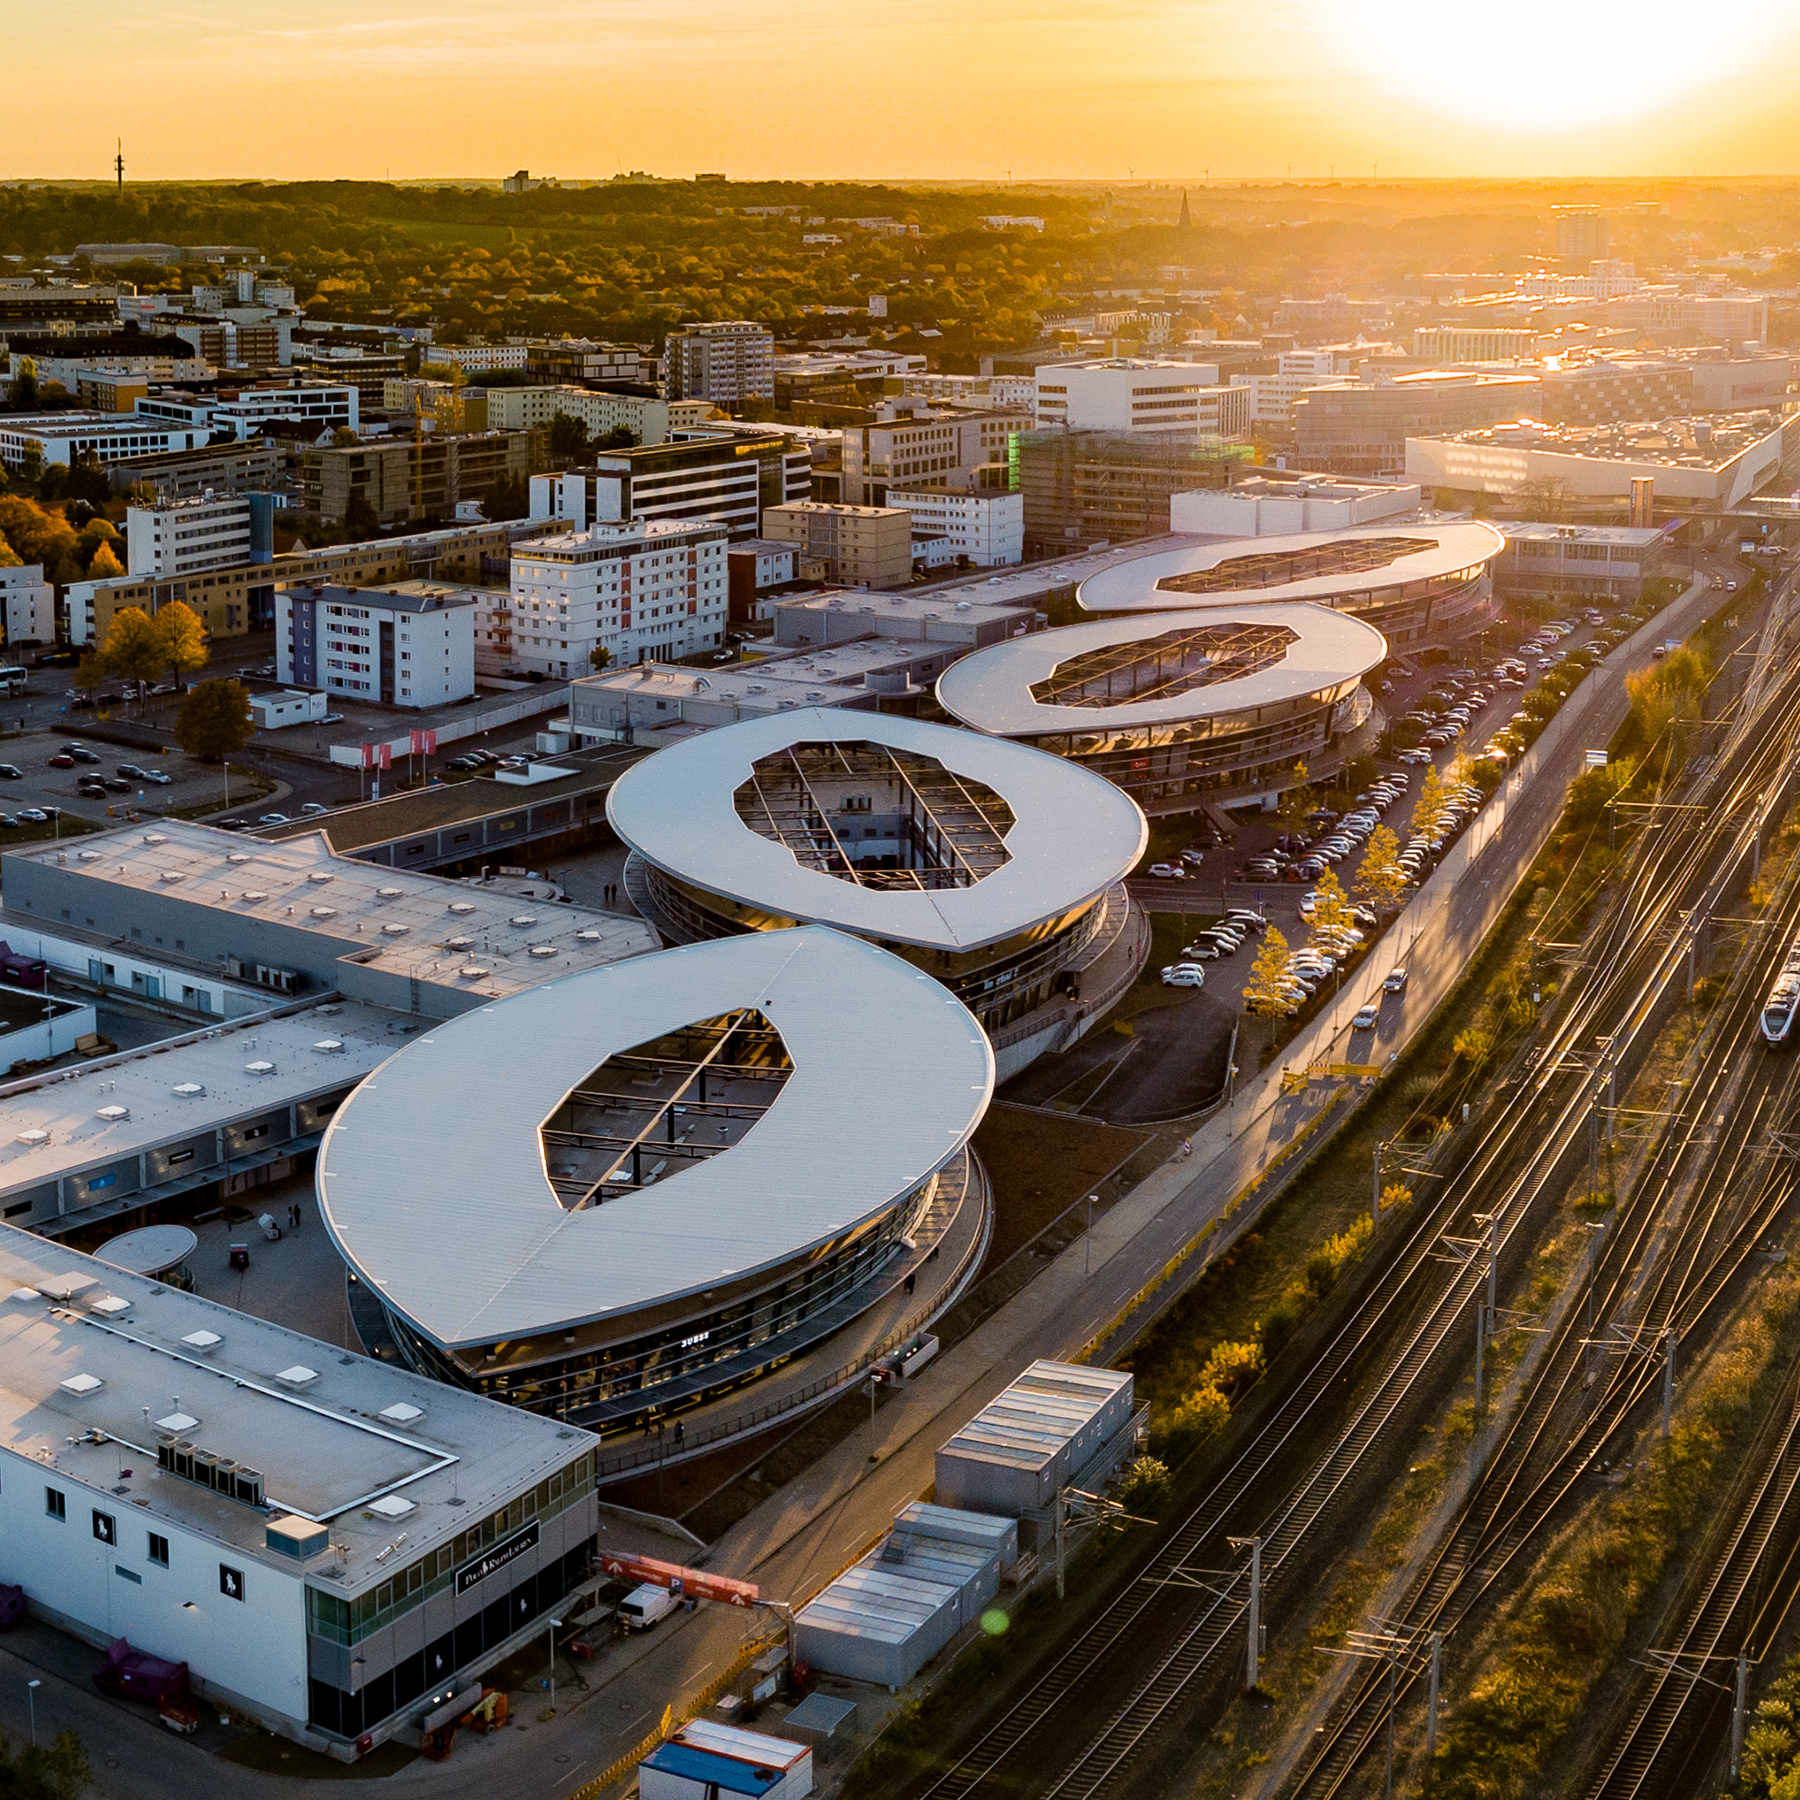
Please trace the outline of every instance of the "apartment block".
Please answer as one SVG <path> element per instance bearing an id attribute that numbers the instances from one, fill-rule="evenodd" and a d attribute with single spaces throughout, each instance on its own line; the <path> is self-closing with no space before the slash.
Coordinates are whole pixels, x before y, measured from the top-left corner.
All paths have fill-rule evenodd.
<path id="1" fill-rule="evenodd" d="M 1034 411 L 1037 425 L 1178 437 L 1193 440 L 1244 435 L 1250 424 L 1249 396 L 1243 389 L 1220 385 L 1217 365 L 1129 358 L 1115 358 L 1091 362 L 1051 365 L 1040 369 L 1035 378 Z"/>
<path id="2" fill-rule="evenodd" d="M 1005 408 L 993 411 L 923 410 L 885 421 L 843 429 L 840 500 L 852 505 L 879 506 L 887 504 L 889 487 L 970 489 L 1005 484 L 1004 469 L 1013 435 L 1032 426 L 1029 413 Z"/>
<path id="3" fill-rule="evenodd" d="M 382 705 L 423 708 L 451 704 L 473 694 L 475 682 L 474 633 L 477 602 L 471 594 L 417 583 L 383 590 L 345 587 L 318 583 L 287 587 L 278 596 L 277 675 L 282 682 Z"/>
<path id="4" fill-rule="evenodd" d="M 534 520 L 565 520 L 581 531 L 594 524 L 639 520 L 722 521 L 736 540 L 757 537 L 764 509 L 810 496 L 812 475 L 811 453 L 786 432 L 699 429 L 678 433 L 664 444 L 597 453 L 589 465 L 554 475 L 533 476 L 529 516 Z"/>
<path id="5" fill-rule="evenodd" d="M 5 643 L 9 648 L 55 641 L 54 589 L 45 581 L 42 564 L 0 566 L 0 616 L 4 619 Z"/>
<path id="6" fill-rule="evenodd" d="M 669 336 L 665 345 L 666 392 L 673 399 L 703 399 L 730 410 L 752 400 L 774 399 L 774 341 L 772 332 L 752 321 L 697 323 Z"/>
<path id="7" fill-rule="evenodd" d="M 639 346 L 578 339 L 532 340 L 527 342 L 525 368 L 530 375 L 550 383 L 581 382 L 615 382 L 636 383 L 648 380 L 653 371 Z"/>
<path id="8" fill-rule="evenodd" d="M 635 519 L 537 539 L 517 546 L 512 559 L 510 592 L 477 595 L 478 656 L 483 669 L 566 678 L 590 674 L 596 650 L 605 650 L 610 667 L 676 660 L 723 645 L 728 611 L 728 531 L 722 523 Z"/>
<path id="9" fill-rule="evenodd" d="M 451 345 L 433 344 L 427 350 L 426 361 L 437 364 L 454 364 L 466 373 L 527 370 L 529 350 L 527 344 L 521 341 L 516 343 L 473 345 Z"/>
<path id="10" fill-rule="evenodd" d="M 306 382 L 203 393 L 175 389 L 159 390 L 136 402 L 134 410 L 138 417 L 206 427 L 213 433 L 225 432 L 238 439 L 248 438 L 270 420 L 294 421 L 318 427 L 322 431 L 345 427 L 355 430 L 360 422 L 360 390 L 352 384 Z"/>
<path id="11" fill-rule="evenodd" d="M 802 573 L 817 572 L 819 578 L 844 587 L 899 588 L 909 584 L 913 568 L 911 514 L 898 507 L 876 507 L 802 500 L 765 509 L 762 517 L 763 537 L 799 545 Z"/>

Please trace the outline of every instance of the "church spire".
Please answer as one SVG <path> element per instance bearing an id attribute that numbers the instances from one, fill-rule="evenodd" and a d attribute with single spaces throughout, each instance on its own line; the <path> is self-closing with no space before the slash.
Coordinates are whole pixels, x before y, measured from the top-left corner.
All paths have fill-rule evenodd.
<path id="1" fill-rule="evenodd" d="M 1182 196 L 1181 206 L 1178 224 L 1180 229 L 1191 229 L 1191 219 L 1187 194 L 1184 188 Z"/>

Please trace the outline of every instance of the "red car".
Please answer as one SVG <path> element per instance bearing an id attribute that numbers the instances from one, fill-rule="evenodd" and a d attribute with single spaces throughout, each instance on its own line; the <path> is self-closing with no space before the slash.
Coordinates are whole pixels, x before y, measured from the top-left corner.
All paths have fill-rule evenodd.
<path id="1" fill-rule="evenodd" d="M 66 753 L 61 753 L 48 758 L 48 766 L 58 768 L 72 768 L 76 766 L 76 758 Z"/>

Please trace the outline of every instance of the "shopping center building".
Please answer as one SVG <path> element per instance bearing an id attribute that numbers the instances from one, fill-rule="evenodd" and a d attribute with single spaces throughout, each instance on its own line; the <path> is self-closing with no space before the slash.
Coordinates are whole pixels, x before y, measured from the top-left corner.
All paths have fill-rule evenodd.
<path id="1" fill-rule="evenodd" d="M 1327 774 L 1369 746 L 1379 717 L 1363 680 L 1389 653 L 1382 633 L 1362 620 L 1314 603 L 1222 605 L 1170 613 L 1136 613 L 1005 641 L 955 662 L 939 679 L 936 696 L 946 711 L 970 728 L 1068 758 L 1116 783 L 1149 815 L 1189 813 L 1208 803 L 1234 804 L 1262 799 Z"/>
<path id="2" fill-rule="evenodd" d="M 1450 648 L 1494 617 L 1493 566 L 1505 547 L 1502 532 L 1486 522 L 1462 520 L 1445 523 L 1398 523 L 1341 531 L 1208 544 L 1124 560 L 1083 580 L 1077 596 L 1084 611 L 1104 615 L 1307 602 L 1353 616 L 1379 631 L 1393 650 L 1408 654 L 1432 647 Z"/>
<path id="3" fill-rule="evenodd" d="M 617 1438 L 685 1413 L 684 1448 L 766 1427 L 754 1408 L 693 1416 L 739 1387 L 813 1360 L 800 1389 L 766 1405 L 820 1404 L 961 1296 L 985 1253 L 992 1219 L 987 1187 L 968 1145 L 993 1093 L 994 1056 L 973 1015 L 926 975 L 876 946 L 828 929 L 792 929 L 691 945 L 530 988 L 415 1039 L 338 1107 L 317 1160 L 320 1214 L 403 1360 L 421 1373 Z"/>
<path id="4" fill-rule="evenodd" d="M 633 853 L 626 870 L 627 891 L 668 941 L 679 944 L 820 922 L 878 943 L 938 980 L 975 1014 L 992 1043 L 1003 1080 L 1043 1052 L 1071 1044 L 1134 980 L 1148 953 L 1148 931 L 1122 883 L 1143 852 L 1148 830 L 1137 805 L 1097 775 L 1022 745 L 896 716 L 798 708 L 674 743 L 626 772 L 609 793 L 608 820 Z"/>

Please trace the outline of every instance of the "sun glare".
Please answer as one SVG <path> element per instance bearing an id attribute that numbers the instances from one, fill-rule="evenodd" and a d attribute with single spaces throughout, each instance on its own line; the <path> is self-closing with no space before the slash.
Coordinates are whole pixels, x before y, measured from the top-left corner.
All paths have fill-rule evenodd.
<path id="1" fill-rule="evenodd" d="M 1384 87 L 1455 120 L 1531 133 L 1570 131 L 1642 117 L 1757 63 L 1800 25 L 1791 0 L 1712 0 L 1702 16 L 1671 0 L 1515 0 L 1503 9 L 1451 10 L 1437 0 L 1307 0 L 1325 44 L 1337 60 L 1368 73 Z"/>

